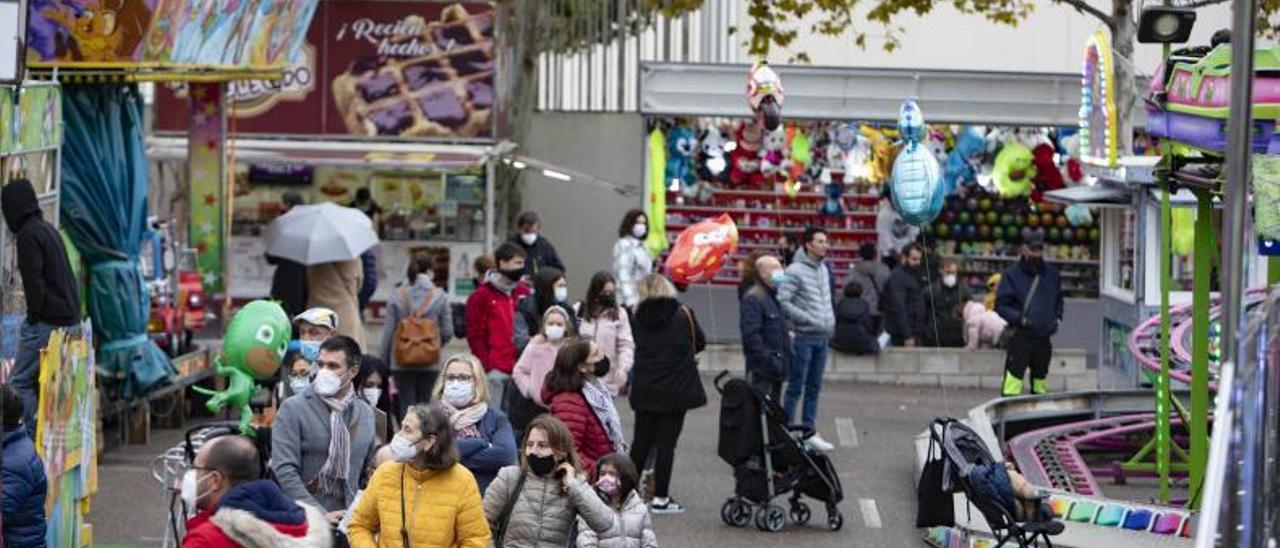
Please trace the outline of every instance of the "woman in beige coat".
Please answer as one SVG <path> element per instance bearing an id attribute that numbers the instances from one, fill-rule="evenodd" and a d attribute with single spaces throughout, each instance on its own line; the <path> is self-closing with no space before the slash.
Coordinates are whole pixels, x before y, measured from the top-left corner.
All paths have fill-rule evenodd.
<path id="1" fill-rule="evenodd" d="M 489 523 L 495 545 L 505 548 L 560 548 L 577 545 L 574 539 L 569 538 L 578 519 L 597 534 L 609 531 L 613 524 L 613 510 L 598 497 L 581 469 L 568 427 L 550 415 L 541 415 L 529 423 L 519 465 L 502 468 L 487 489 L 484 498 L 484 513 Z"/>
<path id="2" fill-rule="evenodd" d="M 363 326 L 358 307 L 358 294 L 363 281 L 362 263 L 358 258 L 347 261 L 335 262 L 312 265 L 307 268 L 308 296 L 308 306 L 329 308 L 338 315 L 338 333 L 352 338 L 366 351 Z"/>

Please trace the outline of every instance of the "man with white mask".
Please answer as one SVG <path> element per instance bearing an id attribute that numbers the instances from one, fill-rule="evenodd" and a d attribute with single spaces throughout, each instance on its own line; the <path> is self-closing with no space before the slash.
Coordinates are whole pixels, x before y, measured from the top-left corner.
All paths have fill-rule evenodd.
<path id="1" fill-rule="evenodd" d="M 566 270 L 553 244 L 540 234 L 540 218 L 535 211 L 526 211 L 519 214 L 516 219 L 517 233 L 510 238 L 511 242 L 519 246 L 525 252 L 527 260 L 527 273 L 535 276 L 542 267 L 553 267 L 565 273 Z"/>
<path id="2" fill-rule="evenodd" d="M 361 350 L 355 340 L 339 334 L 322 343 L 316 363 L 317 372 L 310 388 L 283 403 L 273 422 L 271 467 L 285 493 L 294 500 L 324 509 L 331 523 L 338 523 L 357 492 L 362 474 L 374 453 L 375 428 L 372 408 L 358 394 L 352 383 L 360 369 Z"/>
<path id="3" fill-rule="evenodd" d="M 187 523 L 187 532 L 182 541 L 183 548 L 238 546 L 249 548 L 290 547 L 330 547 L 332 542 L 330 527 L 321 509 L 298 504 L 292 500 L 273 481 L 260 479 L 261 467 L 258 450 L 252 441 L 241 436 L 228 435 L 214 438 L 201 446 L 182 479 L 181 494 L 188 510 L 198 512 Z"/>
<path id="4" fill-rule="evenodd" d="M 929 287 L 930 294 L 926 296 L 925 303 L 930 312 L 926 317 L 930 320 L 924 331 L 926 340 L 931 346 L 946 347 L 964 347 L 964 326 L 961 308 L 970 300 L 970 291 L 966 285 L 961 283 L 958 278 L 958 265 L 954 260 L 948 259 L 943 261 L 938 271 L 938 277 Z"/>

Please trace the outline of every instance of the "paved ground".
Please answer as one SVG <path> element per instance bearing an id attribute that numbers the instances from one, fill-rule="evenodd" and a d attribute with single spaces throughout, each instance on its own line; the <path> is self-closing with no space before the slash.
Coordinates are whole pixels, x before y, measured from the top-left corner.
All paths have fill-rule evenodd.
<path id="1" fill-rule="evenodd" d="M 825 438 L 839 446 L 831 455 L 841 475 L 846 497 L 840 508 L 845 516 L 845 529 L 834 534 L 826 529 L 823 510 L 816 506 L 812 524 L 777 534 L 727 527 L 718 516 L 721 503 L 732 494 L 732 472 L 715 455 L 718 398 L 707 380 L 711 404 L 690 414 L 677 455 L 673 494 L 690 508 L 683 516 L 654 516 L 659 541 L 663 547 L 712 547 L 777 546 L 832 547 L 867 546 L 886 547 L 923 547 L 914 527 L 915 507 L 911 473 L 914 456 L 910 441 L 935 415 L 959 416 L 993 395 L 985 391 L 829 383 L 822 394 L 820 430 Z M 179 431 L 157 431 L 150 445 L 121 448 L 105 455 L 100 467 L 100 491 L 93 503 L 92 520 L 96 526 L 96 546 L 159 546 L 168 504 L 150 471 L 151 459 L 180 439 Z M 624 414 L 629 414 L 626 403 L 620 401 Z M 845 424 L 843 437 L 836 424 Z"/>

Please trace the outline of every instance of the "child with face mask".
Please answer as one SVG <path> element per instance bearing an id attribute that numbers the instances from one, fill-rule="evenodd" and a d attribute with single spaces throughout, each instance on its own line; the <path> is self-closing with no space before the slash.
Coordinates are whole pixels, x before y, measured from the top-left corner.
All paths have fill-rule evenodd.
<path id="1" fill-rule="evenodd" d="M 447 359 L 433 391 L 433 401 L 437 402 L 448 418 L 455 433 L 456 442 L 462 464 L 475 475 L 480 491 L 484 491 L 501 468 L 513 464 L 516 458 L 516 447 L 511 425 L 498 406 L 490 402 L 486 379 L 482 365 L 476 357 L 470 354 L 458 354 Z"/>
<path id="2" fill-rule="evenodd" d="M 575 330 L 568 311 L 561 307 L 550 307 L 542 315 L 541 333 L 533 337 L 522 353 L 514 368 L 512 376 L 518 395 L 513 395 L 506 410 L 510 413 L 510 421 L 518 436 L 531 419 L 548 409 L 542 398 L 542 389 L 547 374 L 552 370 L 557 353 L 566 341 L 574 336 Z"/>
<path id="3" fill-rule="evenodd" d="M 578 519 L 585 525 L 577 528 L 580 536 L 588 529 L 599 535 L 613 527 L 613 511 L 596 493 L 585 477 L 574 449 L 572 436 L 566 426 L 553 416 L 541 415 L 529 423 L 523 446 L 521 464 L 503 468 L 485 492 L 484 511 L 496 545 L 511 547 L 572 546 L 570 536 Z"/>
<path id="4" fill-rule="evenodd" d="M 393 462 L 383 465 L 376 470 L 354 511 L 348 529 L 348 539 L 352 548 L 371 548 L 388 545 L 391 538 L 399 540 L 401 546 L 448 548 L 452 547 L 483 548 L 489 546 L 490 536 L 488 525 L 482 517 L 482 499 L 471 472 L 460 464 L 452 427 L 444 411 L 438 407 L 425 404 L 415 404 L 409 408 L 400 430 L 387 447 Z"/>
<path id="5" fill-rule="evenodd" d="M 657 548 L 658 544 L 652 526 L 650 513 L 647 506 L 637 490 L 639 478 L 635 465 L 625 453 L 615 453 L 597 460 L 594 485 L 598 495 L 612 510 L 613 526 L 603 533 L 598 533 L 590 528 L 580 517 L 577 548 Z"/>

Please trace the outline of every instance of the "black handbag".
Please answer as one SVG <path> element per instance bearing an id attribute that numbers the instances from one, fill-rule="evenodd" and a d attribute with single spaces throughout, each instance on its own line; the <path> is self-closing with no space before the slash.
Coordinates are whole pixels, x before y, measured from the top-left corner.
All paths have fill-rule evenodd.
<path id="1" fill-rule="evenodd" d="M 944 492 L 942 488 L 944 473 L 944 461 L 941 444 L 936 441 L 935 424 L 930 424 L 930 443 L 925 463 L 917 487 L 917 507 L 916 528 L 939 526 L 954 526 L 954 496 Z M 935 446 L 939 452 L 935 459 Z"/>

